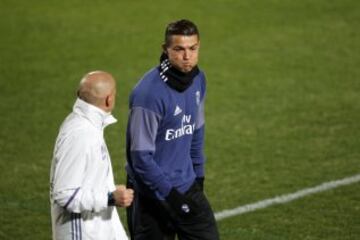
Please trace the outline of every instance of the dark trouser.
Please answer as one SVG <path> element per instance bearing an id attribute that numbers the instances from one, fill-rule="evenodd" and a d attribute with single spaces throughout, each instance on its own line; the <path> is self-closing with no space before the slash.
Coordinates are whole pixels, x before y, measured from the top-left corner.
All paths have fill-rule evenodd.
<path id="1" fill-rule="evenodd" d="M 132 240 L 174 240 L 176 234 L 179 240 L 218 240 L 219 236 L 213 212 L 207 199 L 196 183 L 184 194 L 196 204 L 196 213 L 186 216 L 179 216 L 166 201 L 160 201 L 142 195 L 135 191 L 135 195 L 133 203 L 127 210 L 127 215 L 128 225 L 131 237 Z"/>

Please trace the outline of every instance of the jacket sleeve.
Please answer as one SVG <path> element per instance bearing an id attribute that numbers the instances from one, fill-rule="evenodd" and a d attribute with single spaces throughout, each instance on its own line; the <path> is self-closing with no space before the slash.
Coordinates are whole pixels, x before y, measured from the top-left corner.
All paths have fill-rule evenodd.
<path id="1" fill-rule="evenodd" d="M 199 105 L 198 111 L 195 124 L 195 129 L 191 145 L 191 156 L 195 173 L 198 178 L 200 178 L 204 177 L 204 167 L 205 159 L 203 151 L 204 139 L 205 126 L 204 107 L 204 102 L 205 98 L 204 96 Z"/>
<path id="2" fill-rule="evenodd" d="M 129 118 L 128 131 L 131 162 L 130 163 L 133 170 L 137 177 L 154 192 L 158 198 L 165 198 L 169 193 L 172 187 L 172 185 L 154 159 L 156 137 L 161 117 L 158 113 L 138 106 L 131 108 Z"/>
<path id="3" fill-rule="evenodd" d="M 71 212 L 78 213 L 85 211 L 90 211 L 99 212 L 107 207 L 108 193 L 108 186 L 102 186 L 96 189 L 93 187 L 86 184 L 85 174 L 87 166 L 92 158 L 101 157 L 100 148 L 96 142 L 89 140 L 95 138 L 87 133 L 80 133 L 71 134 L 74 135 L 57 142 L 57 149 L 54 155 L 55 166 L 54 168 L 53 179 L 52 200 L 59 205 Z"/>

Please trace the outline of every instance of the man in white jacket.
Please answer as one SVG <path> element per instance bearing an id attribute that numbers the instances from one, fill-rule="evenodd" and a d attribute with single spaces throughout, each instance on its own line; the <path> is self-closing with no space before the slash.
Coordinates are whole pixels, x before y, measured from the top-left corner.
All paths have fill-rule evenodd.
<path id="1" fill-rule="evenodd" d="M 110 114 L 115 105 L 116 83 L 112 76 L 106 72 L 96 71 L 85 75 L 80 83 L 78 91 L 78 98 L 74 104 L 73 111 L 65 120 L 60 129 L 56 142 L 53 157 L 50 176 L 50 194 L 53 238 L 57 240 L 83 240 L 87 239 L 100 240 L 121 240 L 128 239 L 119 218 L 116 207 L 126 207 L 131 204 L 133 197 L 133 189 L 128 189 L 123 185 L 115 185 L 111 161 L 103 135 L 103 131 L 106 126 L 118 121 Z"/>

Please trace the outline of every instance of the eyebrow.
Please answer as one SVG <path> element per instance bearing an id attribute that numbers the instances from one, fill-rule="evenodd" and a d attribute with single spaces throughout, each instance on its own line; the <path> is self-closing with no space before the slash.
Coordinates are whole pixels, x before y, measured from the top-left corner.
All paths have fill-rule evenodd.
<path id="1" fill-rule="evenodd" d="M 173 48 L 177 48 L 186 49 L 187 47 L 185 47 L 180 45 L 177 45 L 173 46 Z M 192 48 L 197 46 L 200 44 L 198 43 L 195 44 L 190 46 L 188 48 Z"/>

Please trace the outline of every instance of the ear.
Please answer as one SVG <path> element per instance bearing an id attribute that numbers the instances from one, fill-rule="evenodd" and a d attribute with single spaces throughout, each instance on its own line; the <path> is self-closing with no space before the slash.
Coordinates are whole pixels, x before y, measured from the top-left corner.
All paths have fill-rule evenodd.
<path id="1" fill-rule="evenodd" d="M 166 43 L 163 43 L 162 45 L 162 49 L 165 54 L 167 54 L 167 47 Z"/>
<path id="2" fill-rule="evenodd" d="M 105 106 L 108 108 L 111 104 L 112 98 L 111 100 L 111 95 L 107 95 L 109 96 L 106 96 L 105 101 Z"/>

